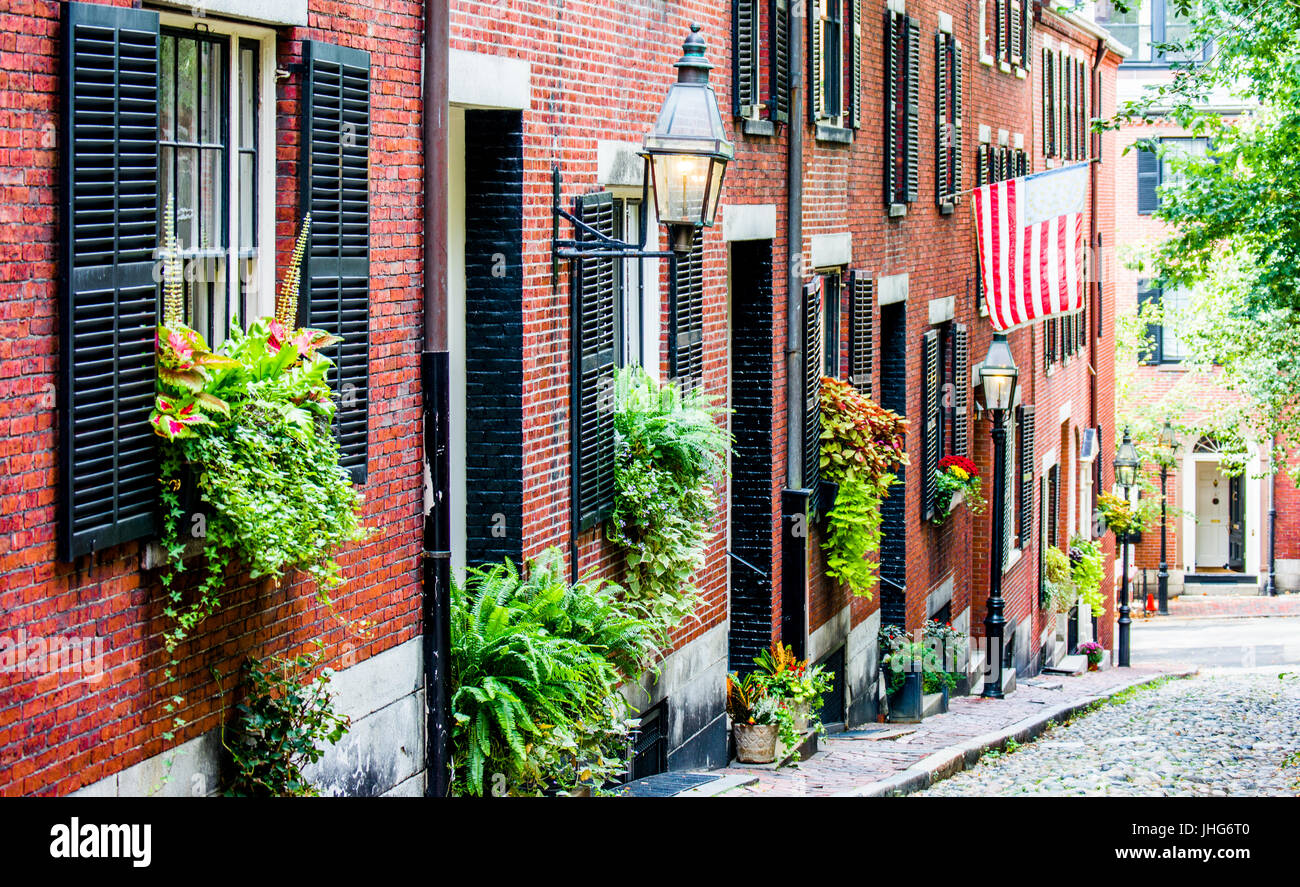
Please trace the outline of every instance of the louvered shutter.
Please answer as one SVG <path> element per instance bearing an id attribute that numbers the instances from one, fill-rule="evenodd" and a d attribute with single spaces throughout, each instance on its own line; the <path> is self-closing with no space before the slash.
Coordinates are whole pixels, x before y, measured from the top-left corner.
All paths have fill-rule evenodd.
<path id="1" fill-rule="evenodd" d="M 899 108 L 900 104 L 899 89 L 899 36 L 896 22 L 898 17 L 891 11 L 886 10 L 884 23 L 885 45 L 884 71 L 885 77 L 885 111 L 884 115 L 885 129 L 885 161 L 884 165 L 885 187 L 885 202 L 887 206 L 897 203 L 901 184 L 898 179 L 899 143 Z"/>
<path id="2" fill-rule="evenodd" d="M 860 391 L 867 393 L 872 392 L 874 348 L 874 280 L 867 272 L 857 271 L 852 274 L 850 309 L 850 381 Z"/>
<path id="3" fill-rule="evenodd" d="M 703 382 L 703 322 L 704 296 L 703 273 L 704 264 L 702 235 L 697 234 L 690 252 L 678 257 L 674 290 L 671 294 L 672 334 L 669 373 L 685 386 L 694 387 Z"/>
<path id="4" fill-rule="evenodd" d="M 1141 362 L 1149 364 L 1157 364 L 1163 362 L 1163 325 L 1159 323 L 1148 323 L 1145 327 L 1145 335 L 1151 342 L 1140 349 L 1139 358 Z M 1143 279 L 1138 281 L 1138 308 L 1140 313 L 1149 304 L 1159 305 L 1161 301 L 1162 291 L 1160 287 L 1152 284 L 1151 280 Z"/>
<path id="5" fill-rule="evenodd" d="M 771 23 L 772 47 L 770 57 L 770 91 L 769 114 L 773 121 L 787 123 L 790 118 L 790 23 L 789 0 L 771 0 L 769 11 Z"/>
<path id="6" fill-rule="evenodd" d="M 1044 155 L 1050 157 L 1055 155 L 1055 137 L 1054 120 L 1052 112 L 1053 102 L 1053 84 L 1052 57 L 1051 51 L 1043 48 L 1042 81 L 1042 110 L 1044 145 Z"/>
<path id="7" fill-rule="evenodd" d="M 988 157 L 991 146 L 986 144 L 982 144 L 977 147 L 975 173 L 976 171 L 976 187 L 990 183 L 990 165 Z"/>
<path id="8" fill-rule="evenodd" d="M 953 39 L 951 52 L 952 62 L 953 124 L 949 154 L 951 159 L 951 188 L 954 196 L 962 191 L 962 168 L 963 164 L 962 143 L 963 89 L 962 58 L 962 50 L 960 42 Z"/>
<path id="9" fill-rule="evenodd" d="M 1015 176 L 1019 177 L 1028 175 L 1029 171 L 1028 160 L 1028 155 L 1026 151 L 1018 148 L 1015 152 Z"/>
<path id="10" fill-rule="evenodd" d="M 1004 485 L 1003 502 L 994 506 L 1003 508 L 1003 571 L 1008 566 L 1012 549 L 1014 512 L 1013 508 L 1014 494 L 1014 486 L 1009 482 Z M 1015 419 L 1017 410 L 1009 409 L 1004 412 L 1004 427 L 1006 434 L 1006 443 L 1004 455 L 1004 477 L 1010 479 L 1013 475 L 1015 464 L 1014 442 L 1016 434 Z"/>
<path id="11" fill-rule="evenodd" d="M 922 518 L 929 521 L 934 515 L 935 475 L 940 457 L 940 427 L 941 417 L 939 341 L 938 330 L 930 330 L 923 336 L 923 378 L 922 401 L 924 426 L 922 480 Z"/>
<path id="12" fill-rule="evenodd" d="M 991 0 L 995 7 L 996 39 L 995 37 L 996 59 L 1000 62 L 1006 61 L 1006 16 L 1007 12 L 1006 7 L 1009 0 Z"/>
<path id="13" fill-rule="evenodd" d="M 862 10 L 866 0 L 851 0 L 851 29 L 849 71 L 851 88 L 851 125 L 853 129 L 860 129 L 862 124 L 862 102 L 863 98 L 862 81 L 863 64 L 862 59 Z"/>
<path id="14" fill-rule="evenodd" d="M 820 461 L 821 415 L 820 403 L 822 362 L 821 302 L 823 286 L 819 276 L 805 286 L 804 323 L 804 375 L 803 480 L 805 488 L 811 490 L 809 508 L 814 512 L 818 506 L 818 486 Z"/>
<path id="15" fill-rule="evenodd" d="M 954 327 L 953 340 L 953 452 L 956 456 L 969 457 L 969 402 L 970 392 L 969 363 L 969 333 L 967 325 L 957 323 Z"/>
<path id="16" fill-rule="evenodd" d="M 1022 549 L 1025 545 L 1025 541 L 1032 537 L 1033 521 L 1033 498 L 1035 482 L 1035 406 L 1029 405 L 1021 408 L 1020 420 L 1021 424 L 1020 435 L 1022 442 L 1019 463 L 1019 486 L 1020 524 L 1022 528 Z"/>
<path id="17" fill-rule="evenodd" d="M 59 559 L 64 561 L 153 533 L 157 495 L 156 438 L 148 422 L 156 391 L 154 340 L 159 290 L 153 274 L 158 225 L 158 13 L 83 3 L 64 6 L 62 76 L 63 89 L 62 252 L 60 324 Z"/>
<path id="18" fill-rule="evenodd" d="M 936 202 L 941 205 L 949 203 L 951 194 L 949 176 L 950 172 L 949 143 L 950 116 L 949 101 L 949 36 L 940 30 L 935 36 L 936 58 Z"/>
<path id="19" fill-rule="evenodd" d="M 1012 64 L 1020 65 L 1022 58 L 1021 51 L 1022 47 L 1021 32 L 1023 20 L 1022 15 L 1022 0 L 1006 0 L 1009 10 L 1009 50 L 1008 55 Z"/>
<path id="20" fill-rule="evenodd" d="M 1032 32 L 1033 18 L 1030 0 L 1012 0 L 1020 4 L 1020 16 L 1021 26 L 1019 35 L 1020 45 L 1021 64 L 1027 70 L 1031 70 L 1032 48 Z"/>
<path id="21" fill-rule="evenodd" d="M 1136 146 L 1137 160 L 1137 213 L 1142 214 L 1151 214 L 1159 208 L 1159 196 L 1157 190 L 1160 180 L 1160 160 L 1153 146 L 1147 147 L 1140 144 Z"/>
<path id="22" fill-rule="evenodd" d="M 1060 323 L 1062 330 L 1063 343 L 1062 352 L 1063 356 L 1071 356 L 1074 352 L 1074 328 L 1075 318 L 1068 316 L 1061 318 Z"/>
<path id="23" fill-rule="evenodd" d="M 331 375 L 337 402 L 334 425 L 340 448 L 340 463 L 358 484 L 367 477 L 369 373 L 369 225 L 370 53 L 316 41 L 303 41 L 303 54 L 306 76 L 303 88 L 300 181 L 302 214 L 311 213 L 309 244 L 303 259 L 301 312 L 306 325 L 341 336 L 343 342 L 322 352 L 336 363 Z"/>
<path id="24" fill-rule="evenodd" d="M 917 200 L 919 193 L 919 148 L 920 30 L 918 20 L 908 16 L 906 20 L 907 80 L 907 188 L 906 201 L 910 203 Z"/>
<path id="25" fill-rule="evenodd" d="M 811 122 L 815 123 L 825 118 L 826 114 L 824 103 L 824 56 L 822 21 L 824 0 L 809 0 L 807 7 L 808 12 L 809 80 L 809 113 Z"/>
<path id="26" fill-rule="evenodd" d="M 602 521 L 612 505 L 614 490 L 614 440 L 613 385 L 616 357 L 615 316 L 616 260 L 609 258 L 593 258 L 573 261 L 573 402 L 574 521 L 580 532 Z M 580 196 L 575 202 L 574 215 L 602 234 L 612 237 L 615 229 L 613 202 L 611 192 L 604 191 Z"/>
<path id="27" fill-rule="evenodd" d="M 753 116 L 756 110 L 755 106 L 760 104 L 760 60 L 761 54 L 759 42 L 760 27 L 759 16 L 759 0 L 734 0 L 732 25 L 733 31 L 733 109 L 736 116 L 747 117 Z"/>

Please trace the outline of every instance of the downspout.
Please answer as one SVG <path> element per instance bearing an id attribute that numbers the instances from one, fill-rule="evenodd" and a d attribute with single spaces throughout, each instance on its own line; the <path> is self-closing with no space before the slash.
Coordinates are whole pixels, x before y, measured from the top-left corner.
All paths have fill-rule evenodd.
<path id="1" fill-rule="evenodd" d="M 1090 376 L 1090 427 L 1098 428 L 1098 383 L 1097 372 L 1099 339 L 1094 333 L 1101 318 L 1102 304 L 1102 281 L 1101 270 L 1103 266 L 1097 216 L 1098 171 L 1100 164 L 1100 139 L 1098 139 L 1098 157 L 1090 158 L 1089 169 L 1090 193 L 1090 227 L 1089 244 L 1094 260 L 1092 279 L 1095 285 L 1095 299 L 1087 332 L 1089 341 L 1093 343 L 1091 358 L 1093 366 Z M 1090 75 L 1092 84 L 1098 84 L 1097 74 L 1106 57 L 1108 50 L 1105 38 L 1098 37 L 1097 50 Z M 1091 120 L 1099 119 L 1101 115 L 1101 89 L 1091 88 L 1092 99 Z M 1101 460 L 1099 449 L 1097 459 Z"/>
<path id="2" fill-rule="evenodd" d="M 424 152 L 423 206 L 425 233 L 423 256 L 424 345 L 421 359 L 424 465 L 424 533 L 422 559 L 423 609 L 423 653 L 426 695 L 426 796 L 446 797 L 450 789 L 449 619 L 450 605 L 450 552 L 449 369 L 447 303 L 448 150 L 448 92 L 449 16 L 447 0 L 425 0 L 423 68 L 423 130 Z"/>

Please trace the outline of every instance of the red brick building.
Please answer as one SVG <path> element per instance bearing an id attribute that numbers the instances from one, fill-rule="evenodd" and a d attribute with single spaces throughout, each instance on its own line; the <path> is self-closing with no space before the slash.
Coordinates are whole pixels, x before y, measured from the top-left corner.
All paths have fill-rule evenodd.
<path id="1" fill-rule="evenodd" d="M 365 638 L 353 637 L 314 604 L 308 586 L 241 583 L 183 651 L 189 726 L 167 792 L 211 788 L 222 693 L 208 666 L 229 674 L 248 651 L 286 651 L 324 635 L 354 730 L 317 775 L 330 791 L 372 793 L 422 791 L 425 752 L 420 654 L 422 488 L 419 355 L 425 239 L 445 230 L 450 439 L 450 551 L 453 571 L 560 547 L 576 576 L 597 570 L 617 580 L 622 556 L 604 537 L 600 453 L 584 450 L 585 404 L 601 381 L 585 377 L 579 312 L 614 329 L 600 372 L 628 362 L 715 394 L 730 410 L 731 467 L 699 585 L 703 603 L 679 630 L 659 677 L 628 691 L 642 711 L 645 767 L 718 767 L 728 760 L 723 677 L 777 639 L 831 668 L 838 682 L 824 713 L 831 723 L 870 722 L 883 712 L 877 635 L 883 622 L 913 630 L 933 616 L 980 635 L 989 588 L 990 522 L 959 507 L 941 527 L 928 521 L 928 471 L 943 453 L 968 453 L 992 487 L 991 431 L 975 388 L 992 329 L 980 312 L 969 189 L 979 183 L 1090 159 L 1089 242 L 1106 245 L 1114 228 L 1114 137 L 1087 135 L 1087 119 L 1112 112 L 1118 47 L 1093 24 L 1027 0 L 958 4 L 898 0 L 644 4 L 604 2 L 450 2 L 446 224 L 422 216 L 421 3 L 298 3 L 276 20 L 242 0 L 210 0 L 197 27 L 188 12 L 72 7 L 161 55 L 168 40 L 194 41 L 193 58 L 254 58 L 256 140 L 242 141 L 243 69 L 223 68 L 231 113 L 220 141 L 146 137 L 150 151 L 224 151 L 230 183 L 247 183 L 241 162 L 257 170 L 255 195 L 231 188 L 223 261 L 253 266 L 258 287 L 227 286 L 228 300 L 268 298 L 307 200 L 300 135 L 318 64 L 369 78 L 364 157 L 368 162 L 365 292 L 352 294 L 369 312 L 342 364 L 369 409 L 340 419 L 377 537 L 343 559 L 351 582 L 335 601 L 342 617 L 373 621 Z M 41 398 L 64 396 L 59 328 L 65 200 L 56 176 L 68 148 L 59 113 L 69 84 L 61 7 L 39 3 L 4 14 L 0 32 L 6 116 L 2 251 L 6 352 L 0 352 L 0 386 L 8 386 L 0 606 L 7 630 L 105 639 L 105 680 L 96 684 L 25 674 L 0 690 L 0 789 L 8 793 L 142 793 L 163 768 L 162 607 L 151 572 L 149 522 L 60 549 L 62 415 Z M 1110 483 L 1114 277 L 1091 262 L 1086 312 L 1011 333 L 1021 390 L 1009 427 L 1007 515 L 1013 532 L 1003 558 L 1009 666 L 1031 674 L 1063 653 L 1055 620 L 1040 607 L 1041 548 L 1089 530 L 1092 490 Z M 582 266 L 553 265 L 553 170 L 559 170 L 562 207 L 631 241 L 644 220 L 653 244 L 662 241 L 637 153 L 658 112 L 691 22 L 700 24 L 724 121 L 736 148 L 717 221 L 671 281 L 661 260 L 625 259 L 588 289 Z M 911 421 L 905 478 L 886 502 L 881 586 L 871 600 L 853 598 L 826 578 L 817 511 L 827 506 L 817 473 L 817 382 L 824 373 L 847 378 Z M 243 247 L 244 205 L 254 208 L 256 246 Z M 226 314 L 196 302 L 195 318 L 218 323 Z M 1100 627 L 1108 647 L 1112 611 Z"/>
<path id="2" fill-rule="evenodd" d="M 314 774 L 327 792 L 369 793 L 422 791 L 424 770 L 419 559 L 422 503 L 419 397 L 420 219 L 420 2 L 213 2 L 203 4 L 13 3 L 0 16 L 0 100 L 4 110 L 0 250 L 4 350 L 1 354 L 0 625 L 10 655 L 30 656 L 0 677 L 0 793 L 201 794 L 217 790 L 218 731 L 245 656 L 303 652 L 319 636 L 354 728 Z M 362 240 L 360 276 L 350 284 L 362 302 L 360 324 L 348 328 L 338 371 L 355 396 L 338 418 L 350 435 L 344 453 L 366 499 L 365 521 L 383 531 L 341 557 L 348 583 L 334 595 L 334 615 L 319 604 L 309 583 L 270 584 L 232 577 L 219 609 L 178 651 L 178 681 L 165 683 L 161 633 L 170 627 L 157 581 L 156 476 L 147 419 L 153 395 L 153 257 L 164 189 L 177 192 L 178 230 L 191 259 L 203 256 L 210 271 L 187 286 L 187 317 L 211 338 L 223 339 L 230 317 L 269 313 L 301 216 L 314 206 L 319 224 L 308 262 L 327 274 L 330 191 L 370 174 L 344 227 Z M 302 180 L 304 121 L 316 111 L 316 138 L 338 150 L 345 136 L 320 115 L 337 108 L 341 75 L 352 129 L 344 169 L 319 169 L 315 187 Z M 53 671 L 35 655 L 37 641 L 92 644 L 93 660 L 80 671 Z M 316 323 L 338 325 L 340 298 L 318 289 L 310 304 Z M 172 720 L 163 707 L 171 693 L 183 693 L 185 727 L 168 743 Z M 115 349 L 113 385 L 96 382 L 103 348 Z"/>

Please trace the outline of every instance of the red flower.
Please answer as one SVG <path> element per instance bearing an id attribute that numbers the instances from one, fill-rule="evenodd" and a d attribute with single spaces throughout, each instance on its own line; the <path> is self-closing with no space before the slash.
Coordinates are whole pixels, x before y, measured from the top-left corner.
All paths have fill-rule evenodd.
<path id="1" fill-rule="evenodd" d="M 951 455 L 943 457 L 938 465 L 939 471 L 946 471 L 952 467 L 959 467 L 971 477 L 979 477 L 979 470 L 973 461 L 966 457 L 960 456 Z"/>

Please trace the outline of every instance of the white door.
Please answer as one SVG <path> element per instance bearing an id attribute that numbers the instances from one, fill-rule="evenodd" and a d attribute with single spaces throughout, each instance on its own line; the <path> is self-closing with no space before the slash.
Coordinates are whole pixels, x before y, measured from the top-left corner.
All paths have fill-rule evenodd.
<path id="1" fill-rule="evenodd" d="M 1197 465 L 1196 516 L 1196 567 L 1224 568 L 1228 560 L 1228 550 L 1229 480 L 1219 470 L 1216 464 L 1202 463 Z"/>

